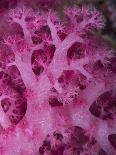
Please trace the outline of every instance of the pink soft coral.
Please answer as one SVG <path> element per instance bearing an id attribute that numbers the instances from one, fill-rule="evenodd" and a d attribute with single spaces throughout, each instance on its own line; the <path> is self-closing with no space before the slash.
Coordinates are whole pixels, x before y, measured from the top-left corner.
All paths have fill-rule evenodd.
<path id="1" fill-rule="evenodd" d="M 0 45 L 1 49 L 0 56 L 0 100 L 1 104 L 0 111 L 1 116 L 0 121 L 1 125 L 0 130 L 0 150 L 1 155 L 34 155 L 38 154 L 43 155 L 71 155 L 76 154 L 103 155 L 115 155 L 115 147 L 116 145 L 114 139 L 116 135 L 116 108 L 115 104 L 116 100 L 116 71 L 114 67 L 115 58 L 112 53 L 112 50 L 105 45 L 102 41 L 92 36 L 91 31 L 95 29 L 101 29 L 104 25 L 104 20 L 101 14 L 96 9 L 92 9 L 88 7 L 76 8 L 66 8 L 64 12 L 65 15 L 63 23 L 54 11 L 40 11 L 39 13 L 29 8 L 22 6 L 9 11 L 8 17 L 10 24 L 15 24 L 20 26 L 20 29 L 17 28 L 16 34 L 5 35 Z"/>

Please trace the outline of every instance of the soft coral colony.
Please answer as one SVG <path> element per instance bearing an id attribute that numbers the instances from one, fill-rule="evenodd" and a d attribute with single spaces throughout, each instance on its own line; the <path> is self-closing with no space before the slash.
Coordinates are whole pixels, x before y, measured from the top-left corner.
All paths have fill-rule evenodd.
<path id="1" fill-rule="evenodd" d="M 52 10 L 47 11 L 43 10 L 36 11 L 23 5 L 23 6 L 12 9 L 5 15 L 9 25 L 13 25 L 15 28 L 15 33 L 10 32 L 9 37 L 8 35 L 4 35 L 0 45 L 0 101 L 1 105 L 0 110 L 0 122 L 1 126 L 0 133 L 0 155 L 83 155 L 115 155 L 116 151 L 116 78 L 115 57 L 112 50 L 108 47 L 99 39 L 92 35 L 91 31 L 103 29 L 104 23 L 104 19 L 100 13 L 95 8 L 91 8 L 87 6 L 79 7 L 68 7 L 64 9 L 64 16 L 62 21 L 59 17 L 58 13 Z"/>

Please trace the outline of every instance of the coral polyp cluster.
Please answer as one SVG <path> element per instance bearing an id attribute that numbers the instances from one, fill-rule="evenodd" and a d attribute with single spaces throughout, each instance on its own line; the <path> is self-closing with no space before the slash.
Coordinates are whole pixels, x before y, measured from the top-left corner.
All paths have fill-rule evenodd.
<path id="1" fill-rule="evenodd" d="M 6 33 L 2 33 L 2 25 L 0 28 L 1 39 L 0 46 L 0 127 L 0 155 L 83 155 L 115 155 L 116 149 L 116 73 L 115 62 L 116 58 L 112 49 L 105 44 L 101 39 L 94 36 L 92 32 L 102 29 L 105 25 L 105 21 L 101 13 L 94 8 L 88 6 L 76 7 L 65 7 L 63 14 L 63 21 L 55 10 L 49 10 L 47 5 L 44 5 L 44 9 L 41 9 L 43 3 L 48 3 L 42 1 L 40 4 L 40 9 L 38 10 L 25 5 L 19 5 L 15 8 L 10 9 L 4 13 L 2 24 L 6 27 L 7 24 Z M 48 4 L 52 4 L 50 0 Z"/>

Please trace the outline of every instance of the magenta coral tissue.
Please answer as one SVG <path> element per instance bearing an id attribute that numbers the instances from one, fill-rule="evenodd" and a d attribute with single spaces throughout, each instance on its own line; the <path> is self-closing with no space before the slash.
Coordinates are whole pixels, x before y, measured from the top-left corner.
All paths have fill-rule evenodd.
<path id="1" fill-rule="evenodd" d="M 116 155 L 116 58 L 113 50 L 103 42 L 101 38 L 95 36 L 90 32 L 99 31 L 105 26 L 105 20 L 101 13 L 96 9 L 89 6 L 75 6 L 65 7 L 61 19 L 61 15 L 58 11 L 58 9 L 54 9 L 60 2 L 48 0 L 43 1 L 37 0 L 33 1 L 25 0 L 25 3 L 17 1 L 17 5 L 5 10 L 1 19 L 0 20 L 0 155 Z M 36 6 L 34 8 L 34 2 Z"/>

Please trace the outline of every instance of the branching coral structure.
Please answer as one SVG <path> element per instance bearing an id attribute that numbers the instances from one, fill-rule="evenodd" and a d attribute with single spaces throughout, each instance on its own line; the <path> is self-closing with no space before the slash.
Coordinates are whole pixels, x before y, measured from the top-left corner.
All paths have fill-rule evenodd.
<path id="1" fill-rule="evenodd" d="M 9 35 L 3 35 L 0 44 L 0 155 L 116 155 L 116 58 L 113 54 L 113 50 L 110 48 L 103 42 L 90 33 L 94 30 L 99 30 L 103 28 L 105 21 L 101 14 L 95 8 L 91 8 L 87 6 L 77 7 L 68 7 L 64 9 L 64 17 L 62 21 L 55 10 L 42 10 L 36 11 L 24 5 L 22 5 L 5 12 L 5 20 L 7 20 Z"/>

